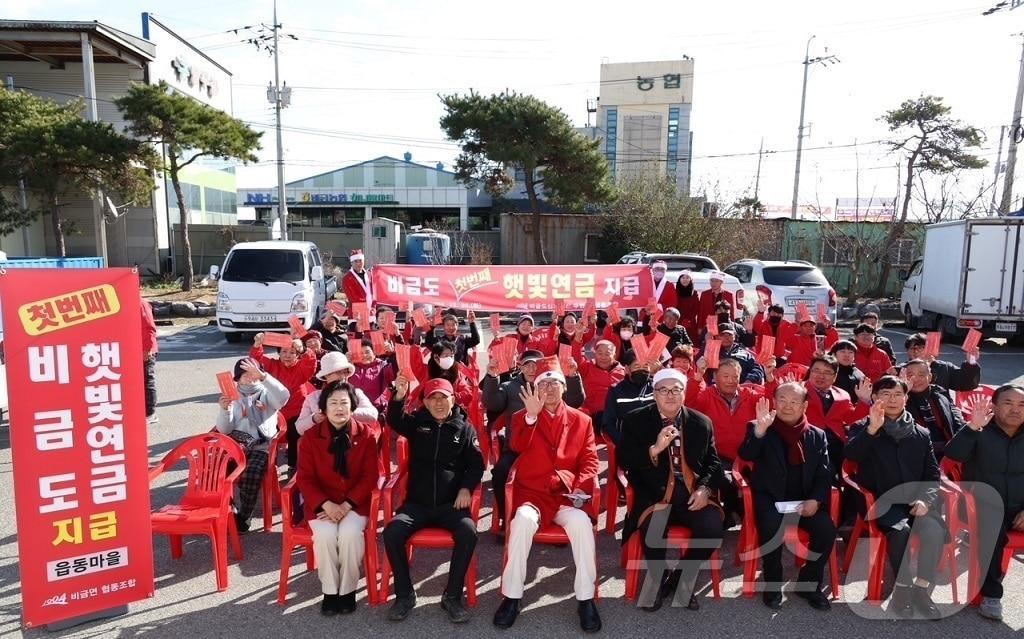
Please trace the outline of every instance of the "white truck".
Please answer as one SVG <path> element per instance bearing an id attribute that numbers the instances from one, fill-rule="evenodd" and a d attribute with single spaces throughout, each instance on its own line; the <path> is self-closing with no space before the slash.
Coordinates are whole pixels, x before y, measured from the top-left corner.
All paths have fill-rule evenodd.
<path id="1" fill-rule="evenodd" d="M 972 219 L 931 225 L 926 228 L 923 256 L 914 262 L 909 272 L 901 272 L 904 282 L 900 303 L 908 329 L 939 330 L 952 337 L 962 336 L 970 327 L 979 330 L 987 337 L 1004 337 L 1015 342 L 1024 340 L 1024 236 L 1024 218 L 1002 217 Z"/>
<path id="2" fill-rule="evenodd" d="M 336 277 L 325 273 L 320 253 L 315 243 L 292 241 L 259 241 L 239 243 L 232 247 L 224 262 L 223 268 L 211 267 L 210 275 L 218 280 L 217 325 L 227 341 L 233 343 L 240 341 L 243 334 L 270 331 L 289 331 L 288 317 L 295 314 L 308 329 L 317 319 L 337 290 Z"/>

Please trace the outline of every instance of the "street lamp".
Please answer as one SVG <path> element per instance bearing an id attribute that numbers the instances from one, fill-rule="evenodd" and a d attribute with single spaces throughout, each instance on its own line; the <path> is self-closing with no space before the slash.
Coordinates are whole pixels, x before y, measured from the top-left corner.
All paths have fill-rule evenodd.
<path id="1" fill-rule="evenodd" d="M 819 56 L 813 59 L 809 57 L 809 49 L 811 42 L 816 36 L 812 35 L 808 40 L 805 51 L 803 81 L 797 144 L 794 182 L 791 211 L 791 218 L 796 219 L 797 215 L 803 136 L 804 137 L 805 108 L 807 89 L 808 72 L 810 67 L 815 64 L 820 64 L 825 67 L 841 62 L 836 55 Z"/>

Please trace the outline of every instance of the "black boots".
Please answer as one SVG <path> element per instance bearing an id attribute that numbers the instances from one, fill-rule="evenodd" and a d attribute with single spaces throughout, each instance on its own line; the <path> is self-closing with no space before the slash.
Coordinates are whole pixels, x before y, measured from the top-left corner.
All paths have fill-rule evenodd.
<path id="1" fill-rule="evenodd" d="M 496 627 L 504 629 L 510 628 L 514 623 L 519 613 L 520 599 L 516 599 L 504 597 L 499 607 L 494 616 L 493 623 Z"/>

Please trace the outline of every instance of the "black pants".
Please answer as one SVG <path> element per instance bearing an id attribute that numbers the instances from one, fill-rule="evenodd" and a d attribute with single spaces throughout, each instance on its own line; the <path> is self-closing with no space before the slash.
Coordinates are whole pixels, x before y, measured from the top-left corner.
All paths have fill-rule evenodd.
<path id="1" fill-rule="evenodd" d="M 665 576 L 671 576 L 666 558 L 668 547 L 666 536 L 669 525 L 682 525 L 690 529 L 691 535 L 687 549 L 683 555 L 673 578 L 678 578 L 688 599 L 693 590 L 697 574 L 701 566 L 721 545 L 724 534 L 722 512 L 715 506 L 710 505 L 698 511 L 689 511 L 687 504 L 689 494 L 681 482 L 677 480 L 671 507 L 655 512 L 644 521 L 638 528 L 648 569 L 644 592 L 641 596 L 641 603 L 650 586 L 656 589 Z"/>
<path id="2" fill-rule="evenodd" d="M 157 401 L 156 393 L 155 366 L 156 356 L 144 359 L 144 365 L 143 369 L 144 375 L 144 391 L 146 411 L 147 418 L 154 415 Z"/>
<path id="3" fill-rule="evenodd" d="M 505 515 L 505 489 L 511 468 L 518 456 L 518 454 L 506 449 L 502 452 L 492 468 L 491 473 L 491 480 L 495 509 L 499 517 L 503 519 Z"/>
<path id="4" fill-rule="evenodd" d="M 905 586 L 910 585 L 914 580 L 910 568 L 909 543 L 912 535 L 918 536 L 919 542 L 917 565 L 917 577 L 933 584 L 944 544 L 946 531 L 940 519 L 930 513 L 922 518 L 909 515 L 910 506 L 900 504 L 891 506 L 889 512 L 881 515 L 878 521 L 879 528 L 887 538 L 887 552 L 890 566 L 896 575 L 896 583 Z"/>
<path id="5" fill-rule="evenodd" d="M 743 502 L 736 486 L 733 480 L 732 471 L 733 460 L 721 458 L 723 476 L 719 483 L 719 500 L 726 516 L 725 522 L 729 522 L 729 515 L 734 514 L 740 519 L 742 519 L 743 511 Z"/>
<path id="6" fill-rule="evenodd" d="M 774 499 L 767 495 L 755 494 L 754 498 L 756 527 L 757 529 L 765 583 L 768 589 L 779 590 L 783 581 L 782 559 L 784 524 L 795 523 L 809 534 L 808 558 L 797 579 L 798 583 L 816 590 L 820 590 L 823 577 L 824 569 L 833 550 L 836 534 L 836 529 L 826 506 L 822 505 L 812 517 L 802 517 L 795 515 L 784 516 L 777 511 Z"/>
<path id="7" fill-rule="evenodd" d="M 603 429 L 603 416 L 604 410 L 595 413 L 592 417 L 592 423 L 595 435 L 595 436 L 600 444 L 603 440 L 601 436 Z"/>
<path id="8" fill-rule="evenodd" d="M 980 531 L 980 538 L 976 543 L 985 544 L 994 543 L 992 555 L 983 582 L 981 590 L 982 596 L 999 599 L 1003 597 L 1003 585 L 1002 558 L 1008 539 L 1008 532 L 1011 528 L 1014 519 L 1018 513 L 1009 511 L 1003 512 L 1001 521 L 999 511 L 981 506 L 978 510 L 978 519 Z M 983 551 L 979 556 L 984 557 Z"/>
<path id="9" fill-rule="evenodd" d="M 841 477 L 842 460 L 844 459 L 844 452 L 845 444 L 832 430 L 825 428 L 827 444 L 827 450 L 830 464 L 830 468 L 833 474 L 833 485 L 838 486 L 842 486 Z"/>
<path id="10" fill-rule="evenodd" d="M 451 504 L 432 509 L 418 504 L 406 502 L 382 532 L 386 553 L 393 571 L 396 598 L 406 598 L 414 595 L 406 549 L 407 540 L 417 531 L 426 527 L 438 527 L 452 532 L 454 543 L 449 569 L 449 576 L 445 591 L 446 595 L 461 597 L 464 590 L 465 576 L 477 542 L 476 526 L 468 510 L 455 510 Z"/>
<path id="11" fill-rule="evenodd" d="M 298 443 L 300 435 L 297 430 L 296 426 L 297 420 L 297 416 L 287 420 L 287 424 L 286 437 L 288 446 L 287 449 L 287 461 L 290 474 L 293 474 L 297 467 Z"/>

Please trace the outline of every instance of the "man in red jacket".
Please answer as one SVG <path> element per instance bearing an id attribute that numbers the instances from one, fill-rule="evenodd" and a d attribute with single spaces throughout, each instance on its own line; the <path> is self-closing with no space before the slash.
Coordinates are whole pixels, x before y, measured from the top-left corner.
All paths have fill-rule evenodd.
<path id="1" fill-rule="evenodd" d="M 876 337 L 876 328 L 866 323 L 861 323 L 853 331 L 856 348 L 855 364 L 857 369 L 863 372 L 867 379 L 873 382 L 888 374 L 896 374 L 889 356 L 877 346 Z"/>
<path id="2" fill-rule="evenodd" d="M 781 305 L 775 304 L 767 308 L 763 302 L 759 302 L 758 314 L 753 319 L 753 330 L 756 336 L 755 351 L 759 353 L 765 336 L 775 337 L 774 355 L 778 358 L 785 358 L 787 341 L 796 331 L 796 327 L 790 322 L 784 319 L 785 310 Z M 767 309 L 767 318 L 763 315 Z"/>
<path id="3" fill-rule="evenodd" d="M 158 351 L 157 332 L 151 304 L 146 300 L 141 298 L 141 317 L 143 364 L 146 413 L 147 423 L 153 424 L 159 421 L 155 414 L 156 400 L 155 364 Z"/>
<path id="4" fill-rule="evenodd" d="M 865 378 L 856 389 L 856 397 L 852 398 L 845 391 L 834 385 L 839 369 L 837 361 L 830 355 L 821 355 L 813 358 L 808 374 L 808 381 L 804 383 L 808 391 L 806 415 L 809 423 L 824 430 L 826 434 L 829 458 L 835 478 L 838 479 L 843 457 L 843 450 L 847 437 L 849 426 L 868 415 L 872 403 L 871 398 L 872 384 Z M 768 389 L 773 395 L 775 389 Z"/>
<path id="5" fill-rule="evenodd" d="M 366 303 L 368 309 L 372 309 L 373 303 L 372 285 L 369 271 L 365 269 L 365 257 L 361 249 L 353 249 L 349 257 L 351 268 L 342 278 L 342 287 L 350 307 L 356 303 Z"/>
<path id="6" fill-rule="evenodd" d="M 712 420 L 717 451 L 725 467 L 730 468 L 745 435 L 747 424 L 756 418 L 756 406 L 757 400 L 767 395 L 763 386 L 751 384 L 741 384 L 742 366 L 736 359 L 727 358 L 722 360 L 714 374 L 714 384 L 704 389 L 694 398 L 692 408 L 706 415 Z M 773 370 L 768 370 L 769 381 L 774 383 Z"/>
<path id="7" fill-rule="evenodd" d="M 813 319 L 806 317 L 798 320 L 798 331 L 786 340 L 787 358 L 787 363 L 808 366 L 815 355 L 826 352 L 839 338 L 838 332 L 831 326 L 827 326 L 823 335 L 816 334 L 817 325 Z"/>
<path id="8" fill-rule="evenodd" d="M 715 307 L 718 302 L 723 301 L 728 302 L 731 309 L 736 309 L 733 293 L 723 289 L 725 274 L 719 271 L 712 271 L 710 275 L 710 282 L 711 288 L 700 293 L 699 313 L 697 330 L 703 330 L 706 321 L 708 316 L 716 315 Z"/>
<path id="9" fill-rule="evenodd" d="M 666 276 L 667 272 L 667 263 L 660 260 L 653 263 L 651 267 L 651 271 L 654 282 L 654 296 L 662 306 L 663 309 L 673 308 L 677 307 L 676 293 L 675 286 L 670 282 Z"/>
<path id="10" fill-rule="evenodd" d="M 582 333 L 578 333 L 572 347 L 572 355 L 577 365 L 585 393 L 585 399 L 581 410 L 591 417 L 597 435 L 600 435 L 606 399 L 610 388 L 622 381 L 626 375 L 626 369 L 615 359 L 615 347 L 610 341 L 602 340 L 597 343 L 594 349 L 594 360 L 587 359 L 583 352 Z"/>
<path id="11" fill-rule="evenodd" d="M 254 342 L 249 354 L 251 358 L 257 360 L 264 369 L 289 390 L 291 396 L 281 411 L 287 422 L 287 431 L 289 476 L 293 475 L 297 466 L 299 433 L 296 428 L 296 423 L 307 395 L 315 389 L 309 381 L 316 371 L 317 363 L 315 355 L 312 351 L 305 350 L 301 340 L 295 339 L 292 346 L 279 349 L 278 359 L 265 356 L 263 345 L 263 333 L 259 333 L 254 336 Z"/>
<path id="12" fill-rule="evenodd" d="M 502 574 L 501 588 L 504 598 L 494 617 L 494 625 L 500 628 L 510 628 L 517 617 L 527 572 L 527 562 L 534 536 L 538 530 L 553 523 L 564 528 L 569 539 L 576 567 L 575 590 L 581 627 L 586 632 L 598 632 L 602 625 L 594 600 L 597 577 L 595 539 L 593 525 L 588 513 L 582 509 L 596 484 L 599 467 L 595 440 L 590 418 L 583 413 L 567 406 L 562 400 L 566 381 L 556 357 L 539 362 L 535 388 L 523 388 L 521 395 L 525 408 L 513 415 L 511 448 L 518 453 L 512 508 L 515 514 L 510 523 L 506 545 L 507 561 Z"/>

